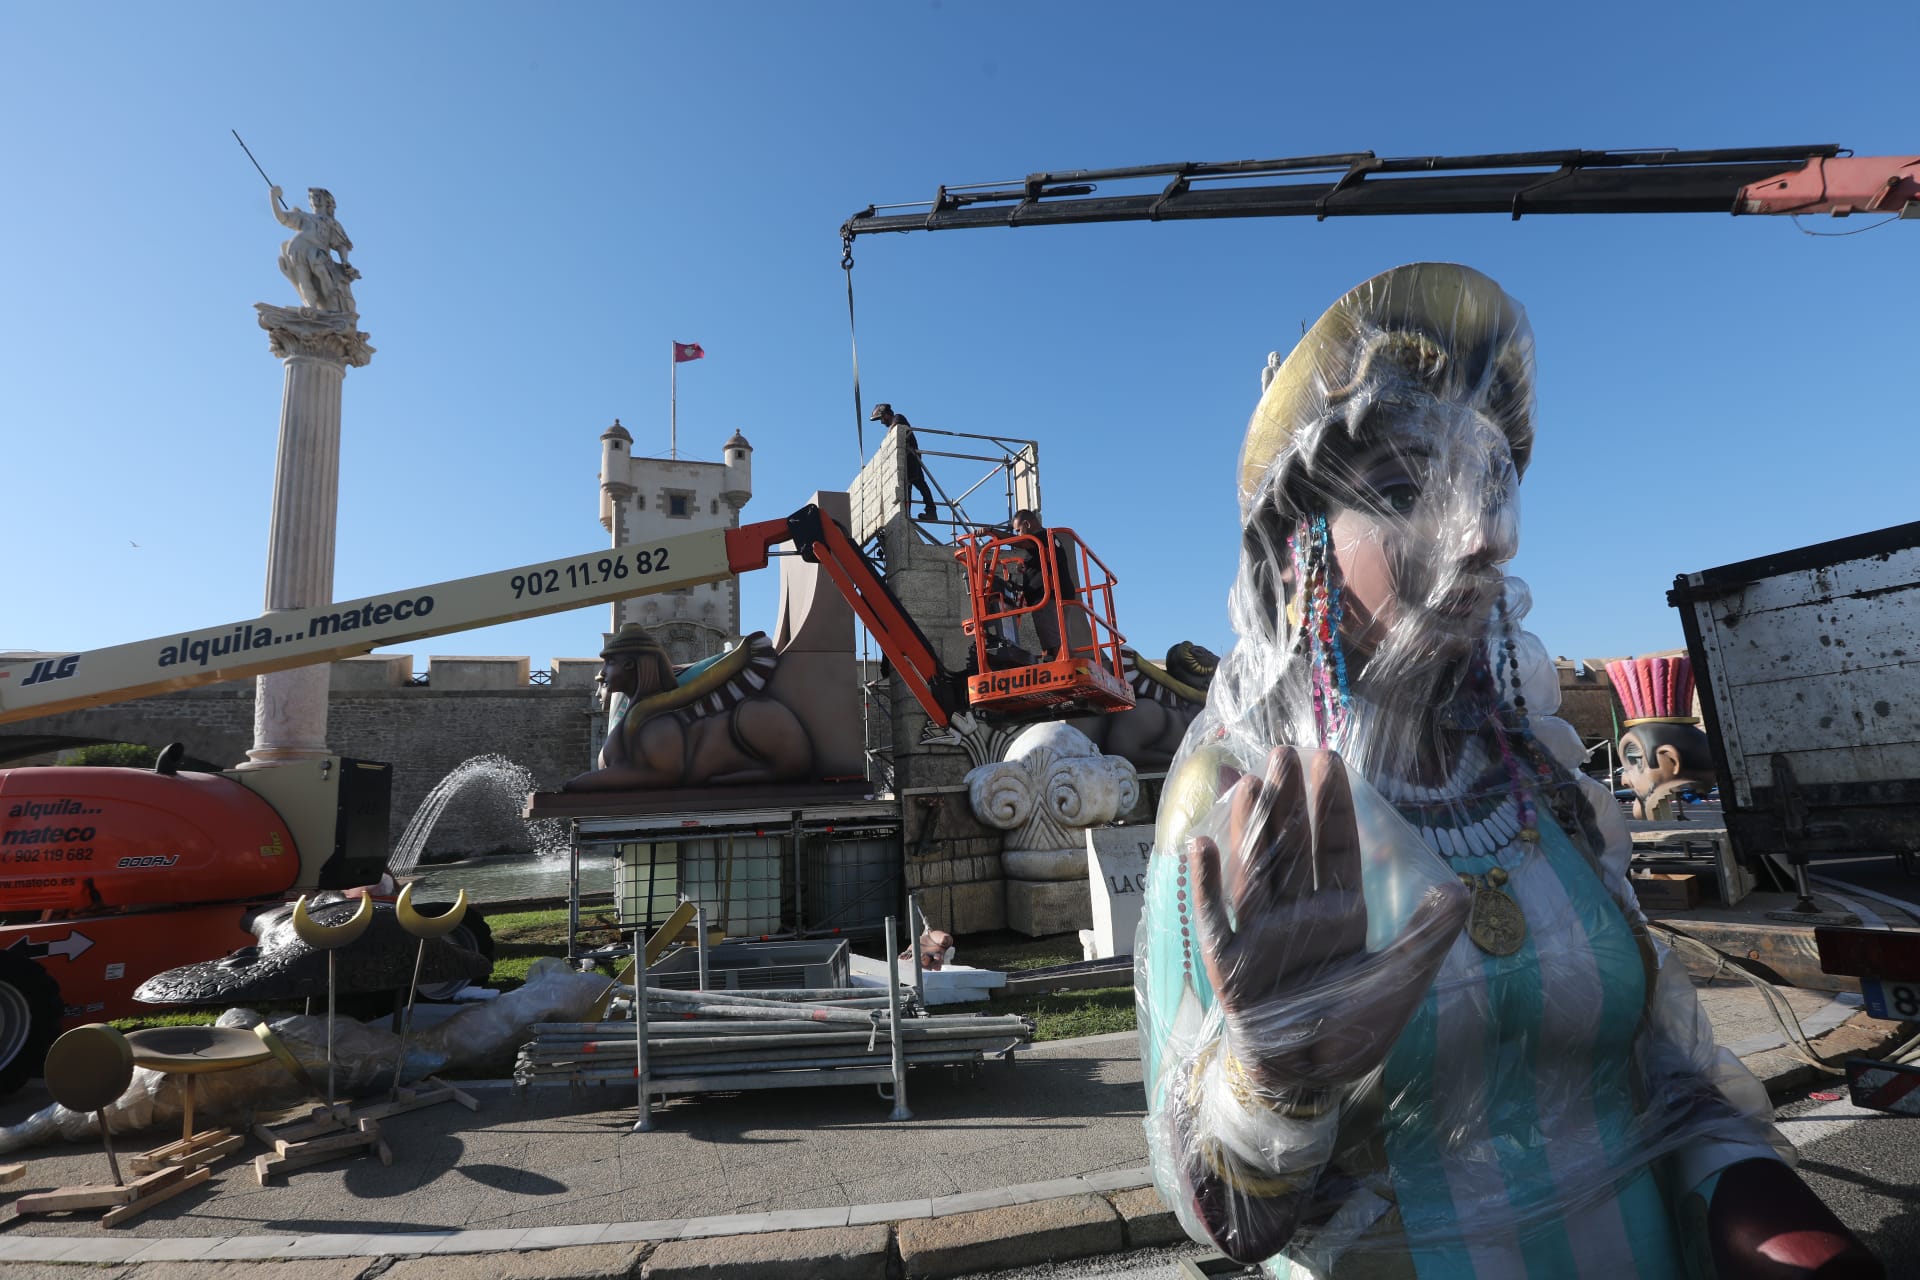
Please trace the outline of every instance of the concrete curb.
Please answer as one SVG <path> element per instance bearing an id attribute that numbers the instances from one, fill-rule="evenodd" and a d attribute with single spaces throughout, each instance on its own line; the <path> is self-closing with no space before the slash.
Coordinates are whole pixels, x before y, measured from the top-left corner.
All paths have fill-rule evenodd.
<path id="1" fill-rule="evenodd" d="M 538 1280 L 607 1275 L 611 1259 L 629 1254 L 635 1267 L 618 1273 L 674 1278 L 783 1277 L 799 1274 L 866 1276 L 869 1270 L 855 1258 L 877 1257 L 884 1275 L 901 1230 L 955 1222 L 934 1239 L 966 1233 L 982 1247 L 1001 1239 L 1000 1249 L 1037 1234 L 1047 1248 L 1073 1248 L 1079 1219 L 1040 1207 L 1071 1202 L 1080 1216 L 1111 1223 L 1112 1251 L 1128 1246 L 1128 1223 L 1139 1222 L 1140 1244 L 1165 1236 L 1166 1222 L 1156 1218 L 1149 1169 L 1137 1167 L 925 1200 L 814 1210 L 728 1215 L 705 1218 L 519 1229 L 187 1238 L 0 1236 L 0 1276 L 22 1280 L 22 1267 L 81 1264 L 135 1268 L 141 1280 L 210 1275 L 215 1264 L 244 1263 L 271 1266 L 298 1260 L 305 1280 L 307 1264 L 329 1259 L 328 1280 L 352 1280 L 378 1261 L 380 1275 L 402 1280 L 441 1280 L 498 1275 Z M 543 1269 L 525 1270 L 509 1259 L 545 1259 Z M 1049 1255 L 1026 1253 L 1022 1264 Z M 362 1265 L 341 1271 L 348 1260 Z"/>
<path id="2" fill-rule="evenodd" d="M 1815 1056 L 1835 1064 L 1850 1056 L 1876 1057 L 1920 1033 L 1920 1023 L 1906 1022 L 1896 1023 L 1870 1017 L 1865 1012 L 1855 1012 L 1830 1030 L 1808 1038 Z M 1844 1085 L 1844 1077 L 1814 1066 L 1788 1047 L 1770 1048 L 1741 1059 L 1775 1098 L 1812 1084 Z"/>

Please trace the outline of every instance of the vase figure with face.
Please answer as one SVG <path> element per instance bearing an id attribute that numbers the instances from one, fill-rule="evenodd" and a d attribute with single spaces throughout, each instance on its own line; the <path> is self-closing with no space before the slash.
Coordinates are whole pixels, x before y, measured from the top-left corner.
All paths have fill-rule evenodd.
<path id="1" fill-rule="evenodd" d="M 1663 814 L 1672 800 L 1684 793 L 1707 794 L 1716 784 L 1716 769 L 1709 741 L 1691 712 L 1693 681 L 1689 657 L 1637 657 L 1609 663 L 1608 674 L 1625 714 L 1619 745 L 1622 784 L 1634 792 L 1633 816 L 1647 820 Z"/>

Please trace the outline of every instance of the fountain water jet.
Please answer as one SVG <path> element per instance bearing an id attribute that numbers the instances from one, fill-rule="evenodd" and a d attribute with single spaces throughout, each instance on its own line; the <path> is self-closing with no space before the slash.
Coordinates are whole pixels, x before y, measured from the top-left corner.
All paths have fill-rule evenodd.
<path id="1" fill-rule="evenodd" d="M 532 771 L 498 754 L 485 754 L 463 761 L 438 782 L 422 801 L 395 846 L 388 865 L 395 875 L 404 875 L 415 868 L 429 834 L 454 798 L 470 786 L 489 787 L 497 798 L 510 802 L 516 815 L 525 796 L 537 786 Z M 537 858 L 560 860 L 569 848 L 564 823 L 556 819 L 523 820 Z"/>

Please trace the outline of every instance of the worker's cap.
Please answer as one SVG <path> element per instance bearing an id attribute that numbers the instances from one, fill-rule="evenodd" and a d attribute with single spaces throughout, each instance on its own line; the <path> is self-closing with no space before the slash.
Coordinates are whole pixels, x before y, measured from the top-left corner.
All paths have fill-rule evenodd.
<path id="1" fill-rule="evenodd" d="M 1305 334 L 1270 379 L 1250 422 L 1240 461 L 1239 492 L 1243 511 L 1250 510 L 1266 484 L 1284 506 L 1287 482 L 1298 470 L 1313 471 L 1313 455 L 1326 441 L 1328 428 L 1339 427 L 1350 439 L 1374 407 L 1412 407 L 1440 402 L 1468 407 L 1485 416 L 1506 435 L 1516 473 L 1525 472 L 1533 440 L 1533 341 L 1524 309 L 1487 275 L 1452 263 L 1416 263 L 1397 267 L 1367 280 L 1333 304 Z M 1278 463 L 1283 474 L 1268 478 Z"/>
<path id="2" fill-rule="evenodd" d="M 621 655 L 663 652 L 665 647 L 639 623 L 629 623 L 622 626 L 618 632 L 604 644 L 600 656 L 605 659 Z"/>
<path id="3" fill-rule="evenodd" d="M 868 421 L 880 421 L 893 411 L 889 403 L 882 402 L 875 405 L 869 416 Z"/>

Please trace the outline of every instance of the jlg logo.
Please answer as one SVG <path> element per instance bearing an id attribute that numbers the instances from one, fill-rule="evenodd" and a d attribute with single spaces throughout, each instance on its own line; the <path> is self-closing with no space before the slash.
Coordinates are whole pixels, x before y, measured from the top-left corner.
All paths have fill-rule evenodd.
<path id="1" fill-rule="evenodd" d="M 79 655 L 72 655 L 57 659 L 44 659 L 36 663 L 29 675 L 20 683 L 24 686 L 71 677 L 75 674 L 80 659 Z"/>

